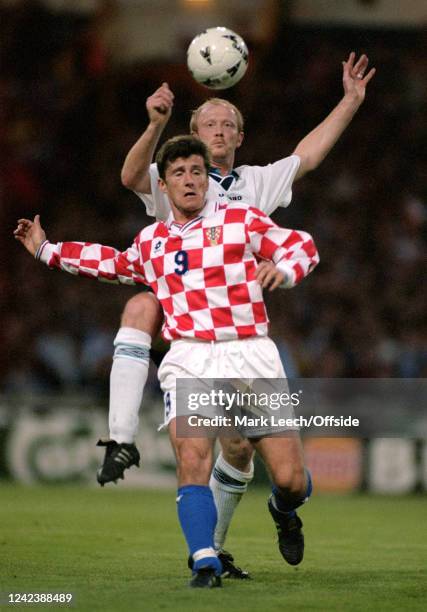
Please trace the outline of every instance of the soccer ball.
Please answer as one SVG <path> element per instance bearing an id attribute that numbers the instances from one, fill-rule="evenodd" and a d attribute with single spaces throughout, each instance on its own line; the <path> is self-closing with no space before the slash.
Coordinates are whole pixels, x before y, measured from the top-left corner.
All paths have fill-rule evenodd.
<path id="1" fill-rule="evenodd" d="M 236 33 L 224 27 L 214 27 L 206 30 L 194 38 L 190 44 L 187 53 L 187 65 L 192 75 L 196 81 L 211 89 L 226 89 L 236 84 L 245 74 L 248 64 L 248 49 L 243 39 Z"/>

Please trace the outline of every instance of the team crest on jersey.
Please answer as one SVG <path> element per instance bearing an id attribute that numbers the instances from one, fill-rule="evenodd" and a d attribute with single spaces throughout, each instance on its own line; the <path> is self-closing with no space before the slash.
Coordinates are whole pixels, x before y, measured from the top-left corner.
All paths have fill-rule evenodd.
<path id="1" fill-rule="evenodd" d="M 205 235 L 206 239 L 210 246 L 214 246 L 218 245 L 221 239 L 222 235 L 222 226 L 218 226 L 216 227 L 210 227 L 205 229 Z"/>

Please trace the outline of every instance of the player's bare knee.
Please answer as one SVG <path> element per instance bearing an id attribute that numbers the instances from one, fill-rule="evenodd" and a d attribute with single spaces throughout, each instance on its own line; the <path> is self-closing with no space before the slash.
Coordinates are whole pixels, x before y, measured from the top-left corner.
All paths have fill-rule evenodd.
<path id="1" fill-rule="evenodd" d="M 212 454 L 211 449 L 190 445 L 181 444 L 176 454 L 178 474 L 181 482 L 185 481 L 195 484 L 206 484 L 208 483 L 212 467 Z"/>
<path id="2" fill-rule="evenodd" d="M 221 439 L 222 454 L 226 462 L 233 466 L 235 468 L 241 471 L 249 471 L 251 461 L 254 453 L 252 445 L 246 440 L 230 438 L 230 439 Z"/>
<path id="3" fill-rule="evenodd" d="M 157 334 L 163 318 L 160 303 L 152 293 L 147 292 L 134 295 L 126 304 L 121 319 L 121 326 L 134 328 L 149 334 L 153 337 Z"/>
<path id="4" fill-rule="evenodd" d="M 281 466 L 273 475 L 274 483 L 281 493 L 288 495 L 295 496 L 303 495 L 306 489 L 306 477 L 304 467 L 288 466 Z"/>

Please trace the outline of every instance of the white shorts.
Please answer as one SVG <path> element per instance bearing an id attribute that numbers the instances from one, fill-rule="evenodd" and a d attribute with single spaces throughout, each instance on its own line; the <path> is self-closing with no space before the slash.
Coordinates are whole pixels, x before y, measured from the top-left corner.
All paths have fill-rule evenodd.
<path id="1" fill-rule="evenodd" d="M 176 380 L 180 378 L 199 378 L 203 379 L 236 378 L 250 379 L 287 378 L 276 345 L 270 338 L 257 336 L 246 339 L 215 342 L 207 342 L 196 340 L 185 339 L 173 341 L 170 349 L 163 360 L 158 371 L 158 376 L 164 396 L 165 410 L 163 423 L 159 429 L 168 425 L 170 421 L 176 417 Z"/>

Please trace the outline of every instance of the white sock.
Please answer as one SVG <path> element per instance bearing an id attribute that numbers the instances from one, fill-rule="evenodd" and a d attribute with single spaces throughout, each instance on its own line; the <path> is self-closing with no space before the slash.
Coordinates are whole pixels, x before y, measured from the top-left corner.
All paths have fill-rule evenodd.
<path id="1" fill-rule="evenodd" d="M 109 422 L 110 438 L 118 443 L 133 443 L 138 430 L 138 415 L 148 374 L 149 362 L 149 353 L 151 345 L 151 339 L 150 335 L 137 329 L 126 327 L 121 327 L 118 332 L 114 341 L 115 349 L 110 377 L 110 389 Z"/>
<path id="2" fill-rule="evenodd" d="M 210 480 L 210 487 L 213 493 L 218 515 L 217 523 L 215 531 L 214 540 L 216 549 L 222 549 L 225 541 L 228 529 L 235 511 L 244 493 L 246 492 L 248 484 L 253 479 L 254 467 L 251 461 L 250 472 L 242 472 L 235 468 L 225 461 L 221 452 L 216 461 Z"/>

